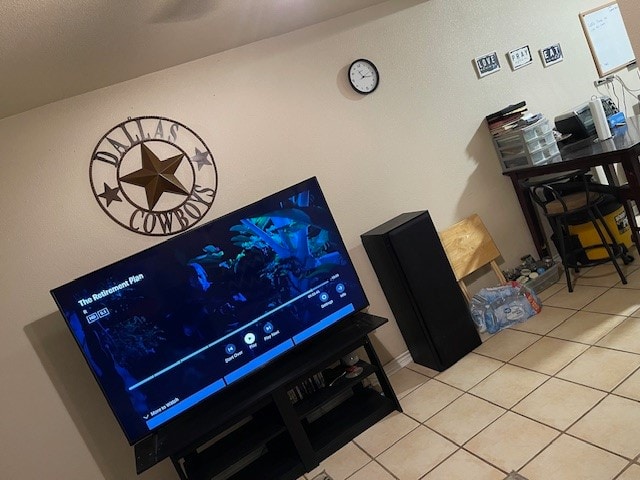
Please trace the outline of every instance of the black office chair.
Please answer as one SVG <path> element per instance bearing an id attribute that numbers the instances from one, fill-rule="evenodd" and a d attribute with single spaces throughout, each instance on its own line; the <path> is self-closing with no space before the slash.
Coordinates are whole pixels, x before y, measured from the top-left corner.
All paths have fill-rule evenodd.
<path id="1" fill-rule="evenodd" d="M 594 185 L 590 181 L 589 169 L 584 169 L 542 179 L 534 179 L 520 182 L 522 186 L 528 188 L 532 199 L 541 207 L 553 230 L 556 242 L 563 264 L 569 292 L 573 291 L 569 269 L 573 268 L 577 273 L 581 267 L 588 267 L 608 262 L 612 262 L 623 284 L 627 284 L 627 280 L 618 263 L 617 258 L 622 259 L 624 264 L 628 264 L 634 258 L 628 255 L 626 246 L 620 244 L 616 241 L 598 206 L 606 200 L 606 194 L 594 191 Z M 569 221 L 572 215 L 586 213 L 601 241 L 600 244 L 584 246 L 570 236 L 569 231 Z M 602 248 L 606 250 L 608 257 L 591 261 L 585 253 L 587 249 Z"/>

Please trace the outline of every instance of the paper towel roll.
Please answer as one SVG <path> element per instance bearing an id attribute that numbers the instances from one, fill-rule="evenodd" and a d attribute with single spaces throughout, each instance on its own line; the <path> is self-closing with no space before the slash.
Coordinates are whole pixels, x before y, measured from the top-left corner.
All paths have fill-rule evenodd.
<path id="1" fill-rule="evenodd" d="M 590 101 L 589 105 L 596 130 L 599 140 L 604 140 L 608 139 L 612 137 L 611 131 L 609 127 L 602 103 L 600 99 L 595 99 Z"/>

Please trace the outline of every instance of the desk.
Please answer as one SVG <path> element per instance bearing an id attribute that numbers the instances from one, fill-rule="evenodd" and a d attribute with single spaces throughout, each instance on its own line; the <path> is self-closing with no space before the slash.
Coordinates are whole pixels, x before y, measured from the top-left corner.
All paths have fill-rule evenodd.
<path id="1" fill-rule="evenodd" d="M 627 119 L 627 126 L 617 130 L 613 138 L 602 142 L 595 142 L 591 139 L 582 140 L 566 146 L 560 150 L 562 161 L 504 172 L 503 175 L 510 177 L 538 253 L 542 257 L 551 253 L 535 206 L 530 197 L 528 190 L 519 184 L 522 180 L 545 175 L 599 166 L 603 167 L 610 184 L 616 186 L 618 195 L 624 206 L 632 231 L 632 239 L 639 246 L 640 233 L 634 217 L 632 201 L 640 207 L 640 117 L 634 116 Z M 627 185 L 620 186 L 615 175 L 613 166 L 620 163 L 627 179 Z"/>

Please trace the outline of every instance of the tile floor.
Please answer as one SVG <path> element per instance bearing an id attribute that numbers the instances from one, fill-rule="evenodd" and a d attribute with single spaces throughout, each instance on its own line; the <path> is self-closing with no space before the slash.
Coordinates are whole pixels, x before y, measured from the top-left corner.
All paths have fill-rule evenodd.
<path id="1" fill-rule="evenodd" d="M 441 374 L 413 363 L 389 377 L 405 411 L 393 413 L 355 439 L 303 478 L 310 479 L 324 470 L 336 480 L 414 480 L 503 480 L 513 469 L 530 480 L 625 480 L 640 479 L 640 258 L 625 268 L 629 284 L 622 285 L 612 265 L 604 265 L 584 270 L 579 274 L 574 292 L 569 294 L 563 279 L 540 294 L 544 306 L 541 313 L 525 322 L 492 336 L 484 335 L 482 345 Z"/>

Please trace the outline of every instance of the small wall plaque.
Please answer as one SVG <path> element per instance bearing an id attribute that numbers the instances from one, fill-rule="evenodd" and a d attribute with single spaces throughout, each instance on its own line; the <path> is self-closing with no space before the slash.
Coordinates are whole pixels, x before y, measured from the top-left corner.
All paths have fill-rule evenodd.
<path id="1" fill-rule="evenodd" d="M 509 52 L 508 55 L 512 70 L 516 70 L 532 63 L 532 57 L 530 49 L 528 45 L 516 49 Z"/>
<path id="2" fill-rule="evenodd" d="M 540 49 L 540 55 L 544 66 L 547 67 L 556 63 L 563 61 L 563 55 L 561 47 L 559 43 Z"/>
<path id="3" fill-rule="evenodd" d="M 479 77 L 481 78 L 492 73 L 494 73 L 500 70 L 500 65 L 497 53 L 495 51 L 475 58 L 474 62 Z"/>

